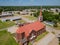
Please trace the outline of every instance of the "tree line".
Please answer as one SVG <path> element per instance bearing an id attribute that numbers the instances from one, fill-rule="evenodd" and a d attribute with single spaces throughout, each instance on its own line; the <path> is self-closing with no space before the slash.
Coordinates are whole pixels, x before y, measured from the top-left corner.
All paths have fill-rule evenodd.
<path id="1" fill-rule="evenodd" d="M 26 9 L 40 9 L 41 6 L 0 6 L 0 10 L 1 9 L 4 11 L 18 11 Z M 50 9 L 51 8 L 60 8 L 60 6 L 42 6 L 42 8 Z"/>

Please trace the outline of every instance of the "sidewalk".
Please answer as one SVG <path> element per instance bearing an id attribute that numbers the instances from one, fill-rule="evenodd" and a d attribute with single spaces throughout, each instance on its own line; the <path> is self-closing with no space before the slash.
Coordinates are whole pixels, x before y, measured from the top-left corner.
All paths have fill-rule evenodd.
<path id="1" fill-rule="evenodd" d="M 19 28 L 17 26 L 13 26 L 7 29 L 9 31 L 7 32 L 16 33 L 16 30 Z"/>

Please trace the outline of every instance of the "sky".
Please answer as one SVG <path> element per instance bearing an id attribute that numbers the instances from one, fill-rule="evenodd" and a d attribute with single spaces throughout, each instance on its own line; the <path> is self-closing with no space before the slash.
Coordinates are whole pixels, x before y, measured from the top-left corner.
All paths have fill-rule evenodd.
<path id="1" fill-rule="evenodd" d="M 60 6 L 60 0 L 0 0 L 0 6 Z"/>

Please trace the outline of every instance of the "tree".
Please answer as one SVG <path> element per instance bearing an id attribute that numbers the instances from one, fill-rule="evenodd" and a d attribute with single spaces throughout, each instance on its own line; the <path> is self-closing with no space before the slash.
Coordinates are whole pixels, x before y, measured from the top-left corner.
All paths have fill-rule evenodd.
<path id="1" fill-rule="evenodd" d="M 55 17 L 54 16 L 52 12 L 44 11 L 43 14 L 43 18 L 45 21 L 49 21 L 52 22 Z"/>
<path id="2" fill-rule="evenodd" d="M 35 13 L 32 14 L 36 17 L 40 16 L 39 15 L 40 11 L 39 10 Z"/>
<path id="3" fill-rule="evenodd" d="M 52 17 L 48 17 L 48 19 L 47 20 L 51 22 L 52 22 L 53 18 Z"/>
<path id="4" fill-rule="evenodd" d="M 20 14 L 20 12 L 16 13 L 19 14 Z"/>
<path id="5" fill-rule="evenodd" d="M 57 20 L 55 18 L 53 22 L 54 22 L 54 25 L 53 26 L 55 27 L 59 26 L 57 24 Z"/>
<path id="6" fill-rule="evenodd" d="M 58 12 L 57 8 L 56 11 L 57 12 Z"/>
<path id="7" fill-rule="evenodd" d="M 3 9 L 0 8 L 0 15 L 2 13 Z"/>

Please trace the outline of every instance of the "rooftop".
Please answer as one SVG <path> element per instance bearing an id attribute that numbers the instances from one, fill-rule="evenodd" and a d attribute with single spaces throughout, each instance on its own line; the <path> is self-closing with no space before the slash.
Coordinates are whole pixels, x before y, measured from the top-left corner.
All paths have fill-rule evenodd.
<path id="1" fill-rule="evenodd" d="M 30 34 L 32 30 L 36 31 L 40 30 L 46 26 L 42 23 L 43 22 L 37 21 L 32 23 L 31 23 L 18 28 L 16 32 L 18 33 L 22 33 L 25 32 L 25 35 L 28 36 L 30 35 L 28 34 Z"/>

